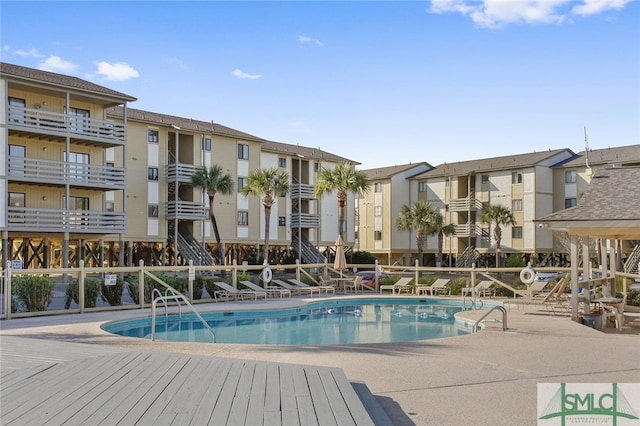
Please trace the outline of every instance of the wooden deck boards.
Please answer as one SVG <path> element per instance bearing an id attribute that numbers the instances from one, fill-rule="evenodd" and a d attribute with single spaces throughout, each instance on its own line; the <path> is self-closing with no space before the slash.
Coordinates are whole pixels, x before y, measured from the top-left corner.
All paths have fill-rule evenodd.
<path id="1" fill-rule="evenodd" d="M 111 425 L 119 424 L 130 425 L 207 425 L 371 425 L 375 424 L 342 370 L 333 368 L 271 363 L 159 352 L 143 352 L 137 351 L 111 352 L 86 354 L 87 358 L 66 360 L 64 354 L 59 357 L 62 361 L 52 363 L 51 359 L 45 360 L 43 365 L 14 370 L 4 368 L 0 377 L 0 423 L 5 426 L 31 424 L 47 425 L 72 424 Z M 6 342 L 0 350 L 5 350 Z"/>

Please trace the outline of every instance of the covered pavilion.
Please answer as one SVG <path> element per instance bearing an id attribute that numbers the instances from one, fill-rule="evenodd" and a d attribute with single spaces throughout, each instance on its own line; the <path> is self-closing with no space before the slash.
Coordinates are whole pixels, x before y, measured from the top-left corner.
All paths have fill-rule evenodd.
<path id="1" fill-rule="evenodd" d="M 590 184 L 575 207 L 559 211 L 534 221 L 540 227 L 555 231 L 564 231 L 569 235 L 570 241 L 571 275 L 571 307 L 572 319 L 578 320 L 579 241 L 581 241 L 582 259 L 591 259 L 589 239 L 601 240 L 600 261 L 603 283 L 610 285 L 614 284 L 613 278 L 616 272 L 616 260 L 620 254 L 622 240 L 640 240 L 640 167 L 613 167 L 600 170 L 592 176 Z M 585 261 L 583 267 L 584 280 L 591 276 L 589 262 Z M 612 297 L 616 288 L 609 287 Z"/>

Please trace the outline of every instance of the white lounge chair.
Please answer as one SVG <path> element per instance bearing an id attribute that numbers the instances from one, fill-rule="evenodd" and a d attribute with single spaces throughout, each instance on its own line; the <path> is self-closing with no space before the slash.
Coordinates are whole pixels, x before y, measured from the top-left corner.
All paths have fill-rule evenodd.
<path id="1" fill-rule="evenodd" d="M 214 282 L 215 285 L 221 289 L 214 291 L 214 299 L 217 303 L 218 296 L 224 296 L 228 302 L 230 296 L 234 296 L 234 299 L 252 297 L 256 302 L 258 297 L 262 297 L 266 299 L 266 292 L 261 293 L 253 290 L 240 290 L 224 282 Z"/>
<path id="2" fill-rule="evenodd" d="M 298 295 L 308 294 L 313 296 L 314 292 L 320 295 L 321 290 L 316 287 L 300 287 L 286 282 L 279 279 L 272 279 L 271 282 L 284 288 L 290 290 L 294 294 L 300 294 Z"/>
<path id="3" fill-rule="evenodd" d="M 544 293 L 544 289 L 548 283 L 547 281 L 535 281 L 529 285 L 527 289 L 523 290 L 516 290 L 514 296 L 515 297 L 520 296 L 528 298 L 533 298 L 535 295 Z"/>
<path id="4" fill-rule="evenodd" d="M 451 294 L 451 290 L 448 284 L 450 280 L 448 279 L 440 278 L 435 280 L 430 286 L 424 285 L 420 285 L 416 287 L 416 291 L 418 295 L 422 294 L 427 293 L 432 296 L 440 294 L 444 294 L 449 295 Z"/>
<path id="5" fill-rule="evenodd" d="M 494 286 L 494 281 L 488 280 L 484 280 L 486 281 L 480 281 L 474 288 L 475 295 L 480 297 L 483 296 L 495 296 L 495 289 L 492 288 L 493 284 Z"/>
<path id="6" fill-rule="evenodd" d="M 414 279 L 409 277 L 401 277 L 397 282 L 392 285 L 380 285 L 380 294 L 385 290 L 392 290 L 393 295 L 397 293 L 399 294 L 403 292 L 410 293 L 412 287 L 408 284 Z"/>
<path id="7" fill-rule="evenodd" d="M 251 290 L 258 292 L 263 292 L 267 294 L 267 296 L 272 296 L 276 295 L 281 298 L 286 295 L 286 296 L 291 297 L 291 291 L 283 288 L 276 288 L 272 286 L 267 286 L 265 289 L 259 286 L 250 281 L 243 280 L 239 282 Z"/>
<path id="8" fill-rule="evenodd" d="M 313 286 L 296 279 L 289 279 L 290 282 L 299 287 L 304 288 L 317 288 L 321 290 L 319 291 L 324 291 L 325 294 L 332 293 L 336 294 L 335 293 L 335 289 L 332 285 L 327 285 Z"/>

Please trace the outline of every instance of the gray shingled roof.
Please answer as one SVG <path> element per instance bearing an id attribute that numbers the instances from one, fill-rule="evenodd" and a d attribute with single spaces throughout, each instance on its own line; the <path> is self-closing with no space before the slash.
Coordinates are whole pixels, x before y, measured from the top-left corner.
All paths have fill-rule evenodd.
<path id="1" fill-rule="evenodd" d="M 594 149 L 589 151 L 589 164 L 593 166 L 610 165 L 608 166 L 633 165 L 640 165 L 640 144 L 636 145 L 599 149 Z M 585 151 L 582 151 L 573 158 L 561 164 L 560 167 L 578 167 L 586 165 Z"/>
<path id="2" fill-rule="evenodd" d="M 588 188 L 578 202 L 576 207 L 562 210 L 536 220 L 536 222 L 545 223 L 552 229 L 564 230 L 577 235 L 599 236 L 606 235 L 610 238 L 623 239 L 640 239 L 640 167 L 618 167 L 602 169 L 595 174 Z"/>
<path id="3" fill-rule="evenodd" d="M 431 169 L 432 166 L 426 162 L 421 162 L 417 163 L 412 163 L 400 165 L 390 166 L 380 168 L 368 169 L 363 171 L 367 176 L 369 180 L 388 179 L 399 173 L 402 173 L 413 168 L 424 165 Z"/>
<path id="4" fill-rule="evenodd" d="M 136 98 L 131 96 L 90 82 L 76 77 L 35 69 L 17 65 L 0 62 L 0 74 L 18 80 L 23 80 L 26 82 L 39 82 L 54 86 L 86 92 L 94 94 L 105 95 L 123 101 L 131 102 L 137 100 Z"/>
<path id="5" fill-rule="evenodd" d="M 130 108 L 127 108 L 127 119 L 130 121 L 137 121 L 159 126 L 169 126 L 174 125 L 184 130 L 200 133 L 214 134 L 238 139 L 255 141 L 260 142 L 267 142 L 266 140 L 216 123 L 197 120 L 158 113 Z M 107 110 L 107 117 L 123 119 L 124 107 L 114 107 Z"/>
<path id="6" fill-rule="evenodd" d="M 278 154 L 294 156 L 297 154 L 303 155 L 306 160 L 327 161 L 337 163 L 344 162 L 359 165 L 360 163 L 322 150 L 318 148 L 313 148 L 290 144 L 272 141 L 265 141 L 261 147 L 261 151 Z"/>
<path id="7" fill-rule="evenodd" d="M 530 167 L 540 163 L 562 152 L 574 153 L 568 149 L 557 149 L 548 151 L 511 155 L 507 156 L 456 162 L 452 163 L 444 163 L 426 172 L 413 177 L 417 179 L 447 176 L 460 176 L 475 173 Z"/>

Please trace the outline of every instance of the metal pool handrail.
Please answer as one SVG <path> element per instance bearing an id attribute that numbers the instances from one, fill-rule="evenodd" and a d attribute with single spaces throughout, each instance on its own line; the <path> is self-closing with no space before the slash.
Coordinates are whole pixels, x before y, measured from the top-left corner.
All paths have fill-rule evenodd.
<path id="1" fill-rule="evenodd" d="M 163 301 L 165 308 L 165 316 L 167 315 L 166 306 L 167 308 L 166 302 L 170 300 L 176 302 L 179 308 L 179 314 L 181 317 L 181 306 L 180 301 L 183 300 L 205 327 L 212 335 L 213 343 L 216 341 L 215 334 L 213 330 L 199 313 L 198 313 L 185 296 L 169 287 L 166 291 L 171 292 L 171 296 L 165 292 L 165 296 L 159 296 L 154 299 L 152 305 L 152 325 L 151 340 L 155 341 L 156 308 L 158 301 Z M 161 294 L 159 290 L 154 289 L 153 294 L 157 293 Z"/>
<path id="2" fill-rule="evenodd" d="M 498 310 L 502 311 L 503 317 L 502 323 L 503 325 L 503 331 L 507 331 L 507 310 L 502 306 L 497 305 L 493 307 L 488 311 L 479 319 L 475 322 L 473 328 L 472 332 L 477 332 L 477 330 L 479 323 L 483 320 L 493 311 L 497 309 Z"/>

